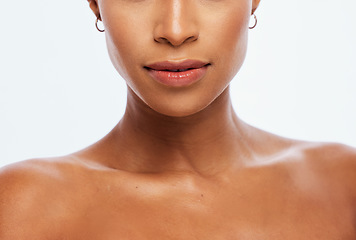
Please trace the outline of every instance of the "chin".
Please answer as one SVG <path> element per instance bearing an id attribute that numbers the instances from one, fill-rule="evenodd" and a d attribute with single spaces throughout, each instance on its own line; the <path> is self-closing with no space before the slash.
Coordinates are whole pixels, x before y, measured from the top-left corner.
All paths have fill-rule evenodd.
<path id="1" fill-rule="evenodd" d="M 202 111 L 208 106 L 210 102 L 205 103 L 201 101 L 199 102 L 195 102 L 179 101 L 159 102 L 160 103 L 154 102 L 146 101 L 147 106 L 151 108 L 151 109 L 159 114 L 164 115 L 170 117 L 187 117 L 198 113 Z"/>
<path id="2" fill-rule="evenodd" d="M 188 117 L 200 113 L 208 108 L 220 96 L 222 91 L 218 91 L 216 92 L 210 92 L 210 94 L 206 92 L 199 94 L 194 94 L 179 96 L 172 96 L 165 98 L 161 96 L 158 98 L 145 99 L 144 102 L 151 109 L 159 114 L 171 117 Z"/>
<path id="3" fill-rule="evenodd" d="M 151 107 L 154 111 L 162 115 L 164 115 L 170 117 L 178 117 L 176 118 L 184 117 L 188 117 L 198 113 L 203 110 L 204 110 L 204 107 L 196 108 L 198 107 L 189 107 L 191 108 L 184 106 L 173 107 L 167 106 L 169 107 L 164 106 L 160 106 L 160 108 L 156 108 L 156 109 Z"/>

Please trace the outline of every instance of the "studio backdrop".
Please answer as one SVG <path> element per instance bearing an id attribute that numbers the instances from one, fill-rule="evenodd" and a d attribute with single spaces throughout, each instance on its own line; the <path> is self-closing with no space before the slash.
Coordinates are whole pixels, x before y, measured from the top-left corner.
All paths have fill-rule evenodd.
<path id="1" fill-rule="evenodd" d="M 31 158 L 47 157 L 67 154 L 88 146 L 103 137 L 117 124 L 124 112 L 126 101 L 126 85 L 113 67 L 108 56 L 105 43 L 105 33 L 99 33 L 95 27 L 95 16 L 91 11 L 86 0 L 66 0 L 59 2 L 45 0 L 31 1 L 2 1 L 2 22 L 0 44 L 0 166 Z M 250 30 L 248 50 L 245 63 L 231 84 L 231 93 L 234 107 L 238 115 L 249 124 L 286 137 L 315 141 L 326 141 L 339 142 L 356 147 L 356 16 L 354 12 L 356 5 L 354 0 L 294 0 L 289 1 L 277 0 L 261 0 L 260 6 L 256 13 L 258 24 L 255 29 Z"/>

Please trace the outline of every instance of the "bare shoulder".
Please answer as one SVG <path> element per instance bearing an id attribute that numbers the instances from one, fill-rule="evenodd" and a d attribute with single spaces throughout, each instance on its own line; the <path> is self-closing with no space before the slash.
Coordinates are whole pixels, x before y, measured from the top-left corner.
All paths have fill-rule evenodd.
<path id="1" fill-rule="evenodd" d="M 279 136 L 259 130 L 259 139 L 258 146 L 264 146 L 264 153 L 272 158 L 272 162 L 280 162 L 282 166 L 296 166 L 297 171 L 300 171 L 299 166 L 311 173 L 316 174 L 316 176 L 331 178 L 337 178 L 338 182 L 343 182 L 343 184 L 349 184 L 356 186 L 356 152 L 356 148 L 339 143 L 325 142 L 312 142 L 290 139 Z M 354 186 L 355 191 L 356 193 L 356 188 Z M 263 144 L 267 142 L 269 144 Z"/>
<path id="2" fill-rule="evenodd" d="M 23 161 L 6 166 L 0 169 L 0 193 L 2 197 L 6 197 L 9 194 L 22 194 L 20 195 L 35 193 L 39 190 L 46 188 L 53 188 L 53 184 L 59 184 L 64 182 L 66 178 L 70 175 L 70 172 L 75 170 L 72 163 L 70 163 L 70 158 L 64 158 L 38 159 L 34 159 Z"/>
<path id="3" fill-rule="evenodd" d="M 12 164 L 4 167 L 0 169 L 0 202 L 1 206 L 6 205 L 7 209 L 13 205 L 17 204 L 17 200 L 22 202 L 23 198 L 27 198 L 31 195 L 36 198 L 40 198 L 38 193 L 47 187 L 55 182 L 59 182 L 61 169 L 60 168 L 47 159 L 34 159 L 32 160 L 28 160 Z M 7 200 L 14 200 L 12 201 L 5 201 Z"/>
<path id="4" fill-rule="evenodd" d="M 0 169 L 0 239 L 4 240 L 11 239 L 40 239 L 48 229 L 48 221 L 53 218 L 60 219 L 58 216 L 64 213 L 65 203 L 63 200 L 70 192 L 67 188 L 71 188 L 70 179 L 71 172 L 76 171 L 72 164 L 69 163 L 69 159 L 63 158 L 59 160 L 55 159 L 37 159 L 24 161 L 10 165 Z M 56 225 L 51 225 L 52 232 L 57 232 Z"/>
<path id="5" fill-rule="evenodd" d="M 267 156 L 267 160 L 263 160 L 262 165 L 271 166 L 275 169 L 281 169 L 281 171 L 286 171 L 293 181 L 304 188 L 308 188 L 311 192 L 316 191 L 324 191 L 324 193 L 332 193 L 352 200 L 356 209 L 356 149 L 350 146 L 338 143 L 320 142 L 312 142 L 289 139 L 269 133 L 258 130 L 259 136 L 263 136 L 258 139 L 258 146 L 263 146 L 263 152 Z M 269 144 L 262 144 L 266 142 Z"/>
<path id="6" fill-rule="evenodd" d="M 356 207 L 356 149 L 346 145 L 335 143 L 305 143 L 300 148 L 300 154 L 304 166 L 307 166 L 308 171 L 312 172 L 314 176 L 322 182 L 326 189 L 330 191 L 334 191 L 335 194 L 339 193 L 341 195 L 348 196 L 353 199 Z"/>
<path id="7" fill-rule="evenodd" d="M 325 171 L 329 174 L 335 173 L 336 174 L 342 174 L 344 179 L 349 178 L 352 180 L 356 180 L 356 149 L 350 146 L 345 145 L 336 143 L 310 143 L 305 145 L 302 149 L 306 160 L 317 170 L 321 171 Z"/>

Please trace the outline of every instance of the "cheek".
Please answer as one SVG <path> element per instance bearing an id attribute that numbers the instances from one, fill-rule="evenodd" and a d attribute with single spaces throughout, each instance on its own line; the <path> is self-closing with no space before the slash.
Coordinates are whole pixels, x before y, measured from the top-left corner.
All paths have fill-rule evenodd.
<path id="1" fill-rule="evenodd" d="M 233 76 L 241 66 L 245 58 L 247 47 L 248 34 L 249 12 L 249 4 L 241 5 L 232 9 L 220 14 L 221 16 L 214 18 L 215 22 L 210 24 L 206 31 L 211 37 L 208 37 L 210 46 L 214 47 L 215 52 L 218 65 L 234 71 Z"/>
<path id="2" fill-rule="evenodd" d="M 106 33 L 105 34 L 108 51 L 111 60 L 114 66 L 123 78 L 126 79 L 130 76 L 127 75 L 128 72 L 136 71 L 138 69 L 131 69 L 138 66 L 137 59 L 141 59 L 145 52 L 145 46 L 147 46 L 148 38 L 152 35 L 142 15 L 136 14 L 132 14 L 132 9 L 126 10 L 121 8 L 118 10 L 111 6 L 112 7 L 104 12 L 103 19 Z"/>

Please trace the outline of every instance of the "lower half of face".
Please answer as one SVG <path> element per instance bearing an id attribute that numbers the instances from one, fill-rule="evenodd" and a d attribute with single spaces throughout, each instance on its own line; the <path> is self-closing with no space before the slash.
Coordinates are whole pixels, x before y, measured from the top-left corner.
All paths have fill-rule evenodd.
<path id="1" fill-rule="evenodd" d="M 106 37 L 109 54 L 114 66 L 125 80 L 135 95 L 152 109 L 162 114 L 172 116 L 187 116 L 201 111 L 214 101 L 227 87 L 232 79 L 241 67 L 245 57 L 247 47 L 248 27 L 251 9 L 250 0 L 102 0 L 99 5 L 106 32 Z"/>

